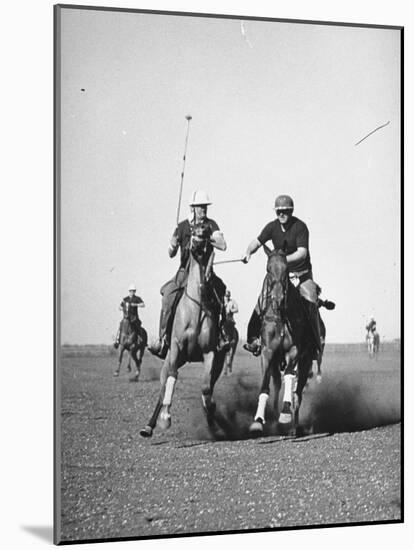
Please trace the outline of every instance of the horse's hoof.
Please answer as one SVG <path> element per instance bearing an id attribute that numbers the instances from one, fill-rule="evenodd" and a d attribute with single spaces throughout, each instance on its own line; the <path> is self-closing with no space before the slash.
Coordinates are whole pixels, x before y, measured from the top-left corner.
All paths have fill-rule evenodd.
<path id="1" fill-rule="evenodd" d="M 316 378 L 316 381 L 319 385 L 322 381 L 322 376 L 318 374 Z"/>
<path id="2" fill-rule="evenodd" d="M 130 382 L 138 382 L 139 378 L 139 375 L 138 374 L 130 378 L 129 379 Z"/>
<path id="3" fill-rule="evenodd" d="M 259 420 L 256 420 L 251 424 L 249 428 L 249 432 L 252 437 L 258 437 L 262 435 L 263 433 L 263 423 L 261 419 L 257 419 Z"/>
<path id="4" fill-rule="evenodd" d="M 141 432 L 139 432 L 142 437 L 147 438 L 151 437 L 153 433 L 153 429 L 148 425 L 139 431 Z"/>
<path id="5" fill-rule="evenodd" d="M 162 414 L 162 412 L 157 421 L 157 426 L 162 430 L 166 430 L 170 428 L 171 424 L 171 415 L 167 414 L 168 413 Z"/>
<path id="6" fill-rule="evenodd" d="M 284 424 L 284 425 L 292 423 L 293 417 L 292 412 L 292 408 L 290 403 L 286 401 L 283 404 L 282 410 L 279 416 L 278 420 L 279 424 Z"/>
<path id="7" fill-rule="evenodd" d="M 280 413 L 278 421 L 281 424 L 290 424 L 292 421 L 292 414 L 290 413 Z"/>
<path id="8" fill-rule="evenodd" d="M 113 377 L 118 377 L 119 375 L 119 371 L 114 371 L 113 373 Z"/>

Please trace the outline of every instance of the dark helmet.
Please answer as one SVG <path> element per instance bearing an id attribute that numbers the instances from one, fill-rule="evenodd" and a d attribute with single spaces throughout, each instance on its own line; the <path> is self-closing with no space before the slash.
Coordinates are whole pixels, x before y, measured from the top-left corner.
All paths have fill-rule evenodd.
<path id="1" fill-rule="evenodd" d="M 276 198 L 275 203 L 275 209 L 282 208 L 288 209 L 288 208 L 293 210 L 294 206 L 294 204 L 293 200 L 290 196 L 286 195 L 280 195 Z"/>

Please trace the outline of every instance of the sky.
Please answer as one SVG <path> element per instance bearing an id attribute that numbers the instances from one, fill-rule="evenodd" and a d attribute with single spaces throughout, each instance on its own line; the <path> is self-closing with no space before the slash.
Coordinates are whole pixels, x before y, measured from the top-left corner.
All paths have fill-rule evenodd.
<path id="1" fill-rule="evenodd" d="M 214 201 L 208 213 L 221 227 L 228 245 L 227 252 L 217 251 L 216 261 L 241 258 L 248 244 L 274 216 L 273 206 L 276 195 L 286 192 L 295 199 L 295 214 L 308 225 L 314 278 L 323 289 L 323 296 L 337 302 L 335 311 L 322 311 L 329 342 L 362 342 L 367 318 L 374 314 L 383 340 L 400 337 L 400 36 L 398 30 L 164 15 L 61 9 L 61 342 L 75 344 L 112 343 L 120 317 L 118 306 L 132 281 L 147 306 L 139 312 L 151 338 L 157 334 L 162 284 L 174 275 L 179 261 L 168 257 L 167 248 L 176 220 L 184 144 L 188 113 L 191 118 L 180 219 L 188 216 L 188 199 L 194 189 L 205 189 Z M 237 325 L 243 338 L 265 274 L 266 255 L 260 249 L 246 266 L 240 263 L 217 266 L 215 271 L 226 282 L 239 306 Z M 389 121 L 388 125 L 355 146 L 367 133 Z"/>

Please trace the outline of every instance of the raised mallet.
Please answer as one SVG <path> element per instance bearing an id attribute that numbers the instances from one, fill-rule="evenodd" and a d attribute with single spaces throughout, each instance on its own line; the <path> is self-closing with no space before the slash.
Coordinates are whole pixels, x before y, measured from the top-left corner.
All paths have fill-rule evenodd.
<path id="1" fill-rule="evenodd" d="M 181 175 L 181 181 L 177 211 L 177 218 L 176 222 L 178 226 L 179 221 L 180 209 L 182 194 L 184 177 L 185 165 L 187 149 L 189 133 L 190 122 L 192 118 L 191 114 L 185 117 L 187 121 L 187 130 L 186 134 L 184 151 L 183 160 L 183 165 Z"/>

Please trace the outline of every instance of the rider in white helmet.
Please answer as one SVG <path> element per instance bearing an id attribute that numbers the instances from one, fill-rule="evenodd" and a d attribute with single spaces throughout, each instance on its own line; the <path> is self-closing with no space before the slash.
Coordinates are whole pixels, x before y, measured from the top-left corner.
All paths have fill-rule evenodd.
<path id="1" fill-rule="evenodd" d="M 119 305 L 119 309 L 123 311 L 124 317 L 128 317 L 130 321 L 132 326 L 137 325 L 138 329 L 141 324 L 138 314 L 138 308 L 145 307 L 145 303 L 140 297 L 136 295 L 136 287 L 134 283 L 131 283 L 128 289 L 128 296 L 124 297 Z M 120 334 L 121 326 L 119 327 L 114 345 L 115 348 L 118 348 L 120 339 Z"/>
<path id="2" fill-rule="evenodd" d="M 198 190 L 192 193 L 189 203 L 191 213 L 189 217 L 178 224 L 171 238 L 168 253 L 171 258 L 175 257 L 180 248 L 180 265 L 175 277 L 163 285 L 161 289 L 162 303 L 159 331 L 159 338 L 148 347 L 150 352 L 163 359 L 166 355 L 169 347 L 168 334 L 171 328 L 172 314 L 180 296 L 180 292 L 184 287 L 188 276 L 190 252 L 189 248 L 192 229 L 195 225 L 203 224 L 209 227 L 211 235 L 210 240 L 213 247 L 222 251 L 226 250 L 226 243 L 217 223 L 212 219 L 207 217 L 207 207 L 212 204 L 206 192 L 202 190 Z M 212 271 L 211 276 L 211 281 L 222 306 L 226 287 L 222 280 Z"/>
<path id="3" fill-rule="evenodd" d="M 369 323 L 366 326 L 367 334 L 370 332 L 374 333 L 376 330 L 376 322 L 374 316 L 371 316 L 370 319 Z"/>
<path id="4" fill-rule="evenodd" d="M 293 199 L 287 195 L 279 195 L 275 201 L 276 219 L 270 222 L 264 227 L 259 236 L 249 244 L 243 260 L 246 264 L 252 255 L 263 245 L 269 241 L 272 241 L 274 249 L 282 249 L 286 246 L 287 260 L 290 278 L 301 294 L 312 330 L 315 349 L 315 360 L 322 349 L 321 344 L 320 319 L 318 309 L 321 305 L 329 309 L 334 309 L 335 305 L 333 302 L 319 300 L 320 287 L 313 281 L 312 270 L 309 248 L 309 232 L 305 223 L 293 215 L 294 205 Z M 260 341 L 261 317 L 267 297 L 267 278 L 265 278 L 261 295 L 250 319 L 248 327 L 247 342 L 243 347 L 257 356 L 260 352 Z"/>
<path id="5" fill-rule="evenodd" d="M 237 302 L 233 299 L 231 298 L 231 294 L 230 290 L 227 290 L 225 294 L 225 301 L 226 319 L 232 322 L 236 322 L 234 320 L 234 315 L 239 312 Z"/>

